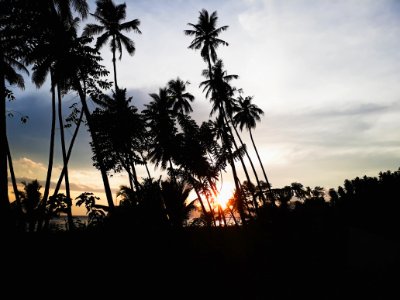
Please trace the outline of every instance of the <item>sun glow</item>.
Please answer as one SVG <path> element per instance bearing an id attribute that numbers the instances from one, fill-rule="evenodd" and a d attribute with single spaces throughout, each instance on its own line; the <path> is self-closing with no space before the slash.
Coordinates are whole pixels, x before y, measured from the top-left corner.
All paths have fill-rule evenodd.
<path id="1" fill-rule="evenodd" d="M 234 191 L 234 187 L 231 183 L 227 182 L 225 183 L 224 183 L 216 198 L 216 204 L 220 205 L 222 209 L 225 209 L 230 198 L 232 198 Z"/>

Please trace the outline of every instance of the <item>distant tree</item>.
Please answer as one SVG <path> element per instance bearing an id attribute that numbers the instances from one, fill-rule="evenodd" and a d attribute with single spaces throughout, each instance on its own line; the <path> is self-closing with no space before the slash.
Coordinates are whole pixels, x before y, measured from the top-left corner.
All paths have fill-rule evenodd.
<path id="1" fill-rule="evenodd" d="M 166 181 L 161 182 L 162 194 L 166 208 L 167 213 L 170 221 L 173 227 L 179 228 L 188 223 L 187 222 L 190 217 L 190 213 L 196 209 L 195 202 L 197 200 L 188 201 L 188 197 L 192 189 L 191 186 L 182 182 Z"/>
<path id="2" fill-rule="evenodd" d="M 172 101 L 172 108 L 174 112 L 183 114 L 184 113 L 188 114 L 193 111 L 193 110 L 190 104 L 194 100 L 194 96 L 186 91 L 186 87 L 189 83 L 188 81 L 184 82 L 179 77 L 175 80 L 173 79 L 168 82 L 168 87 L 167 91 Z"/>
<path id="3" fill-rule="evenodd" d="M 149 153 L 149 158 L 151 162 L 155 163 L 156 167 L 160 165 L 162 169 L 166 169 L 168 163 L 171 172 L 173 172 L 173 166 L 172 161 L 173 157 L 176 152 L 176 136 L 177 130 L 174 117 L 173 119 L 172 101 L 166 88 L 160 88 L 158 94 L 154 93 L 150 94 L 152 101 L 144 106 L 147 108 L 143 111 L 148 127 L 151 138 Z"/>
<path id="4" fill-rule="evenodd" d="M 37 220 L 39 216 L 40 211 L 38 210 L 41 199 L 41 195 L 40 190 L 42 187 L 37 180 L 33 180 L 31 183 L 23 182 L 22 183 L 24 186 L 24 191 L 20 192 L 21 201 L 28 225 L 28 230 L 32 233 L 35 229 L 35 225 Z"/>
<path id="5" fill-rule="evenodd" d="M 164 200 L 161 191 L 161 179 L 155 180 L 145 179 L 142 183 L 142 187 L 139 191 L 135 191 L 126 186 L 122 186 L 118 195 L 121 199 L 120 204 L 121 209 L 124 210 L 126 220 L 123 221 L 136 226 L 150 228 L 161 228 L 168 225 L 168 220 Z"/>
<path id="6" fill-rule="evenodd" d="M 92 98 L 95 103 L 99 105 L 101 109 L 97 109 L 93 115 L 93 120 L 95 124 L 95 128 L 101 144 L 101 155 L 95 155 L 96 166 L 98 166 L 97 162 L 101 156 L 107 170 L 113 170 L 118 173 L 122 169 L 128 173 L 130 183 L 132 190 L 134 185 L 137 191 L 141 188 L 137 176 L 135 164 L 143 164 L 141 155 L 146 134 L 145 123 L 142 115 L 139 114 L 137 108 L 130 104 L 132 97 L 127 97 L 126 90 L 118 89 L 117 93 L 114 92 L 112 97 L 102 94 Z"/>
<path id="7" fill-rule="evenodd" d="M 397 228 L 399 228 L 400 223 L 397 215 L 400 208 L 398 197 L 398 186 L 400 186 L 400 167 L 399 170 L 392 172 L 393 171 L 380 172 L 378 177 L 373 177 L 365 176 L 361 178 L 357 177 L 351 180 L 346 179 L 343 186 L 338 187 L 335 209 L 339 216 L 342 216 L 347 223 L 383 234 L 397 234 Z M 334 194 L 335 190 L 330 190 L 330 196 L 336 198 Z"/>
<path id="8" fill-rule="evenodd" d="M 92 16 L 101 24 L 88 24 L 85 28 L 83 34 L 89 36 L 100 35 L 97 39 L 96 48 L 99 49 L 105 45 L 110 38 L 110 45 L 113 57 L 115 91 L 118 90 L 117 80 L 116 63 L 115 55 L 117 50 L 120 54 L 119 59 L 122 59 L 122 48 L 124 47 L 128 53 L 128 54 L 133 55 L 135 51 L 135 45 L 132 40 L 122 33 L 124 31 L 131 31 L 141 34 L 141 31 L 139 30 L 140 22 L 137 18 L 130 21 L 121 23 L 126 17 L 126 3 L 117 5 L 111 0 L 96 0 L 96 11 Z"/>
<path id="9" fill-rule="evenodd" d="M 104 210 L 96 205 L 96 201 L 100 200 L 100 198 L 89 192 L 85 192 L 81 194 L 75 199 L 77 200 L 76 205 L 77 207 L 84 205 L 87 211 L 86 213 L 88 217 L 88 226 L 92 227 L 94 226 L 98 226 L 103 224 L 105 216 L 105 214 Z"/>

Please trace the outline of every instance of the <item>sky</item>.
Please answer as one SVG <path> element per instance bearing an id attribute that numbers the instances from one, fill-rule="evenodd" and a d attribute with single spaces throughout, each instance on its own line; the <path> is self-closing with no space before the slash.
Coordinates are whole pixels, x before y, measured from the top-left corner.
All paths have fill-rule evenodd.
<path id="1" fill-rule="evenodd" d="M 218 55 L 223 61 L 228 73 L 240 75 L 232 84 L 243 89 L 245 95 L 254 96 L 253 102 L 266 112 L 253 134 L 272 186 L 281 187 L 298 181 L 307 186 L 322 186 L 328 189 L 342 185 L 344 180 L 364 175 L 375 176 L 381 171 L 397 170 L 400 166 L 400 1 L 350 0 L 313 1 L 309 0 L 288 1 L 282 0 L 226 0 L 212 1 L 178 0 L 127 0 L 127 20 L 140 18 L 142 35 L 128 34 L 135 42 L 136 52 L 134 56 L 123 53 L 122 60 L 117 62 L 118 85 L 127 89 L 135 105 L 140 109 L 151 100 L 148 94 L 156 92 L 171 79 L 178 77 L 191 82 L 187 90 L 195 96 L 193 118 L 199 122 L 208 120 L 211 107 L 198 85 L 204 80 L 200 73 L 206 66 L 199 53 L 187 48 L 191 39 L 182 32 L 188 28 L 187 23 L 196 23 L 200 9 L 218 12 L 218 26 L 229 25 L 229 29 L 220 36 L 230 46 L 218 48 Z M 17 99 L 7 104 L 7 110 L 14 113 L 14 117 L 8 119 L 8 134 L 18 181 L 38 179 L 44 183 L 48 160 L 50 128 L 50 91 L 49 82 L 38 90 L 27 77 L 25 90 L 21 91 L 12 87 Z M 100 173 L 92 166 L 89 142 L 90 138 L 86 130 L 82 129 L 73 152 L 70 167 L 72 188 L 76 195 L 84 191 L 92 191 L 103 198 Z M 57 181 L 61 166 L 61 151 L 57 137 L 56 164 L 52 180 Z M 125 175 L 115 174 L 111 179 L 114 195 L 121 184 L 127 184 Z M 111 53 L 108 46 L 101 50 L 105 65 L 112 72 Z M 65 114 L 71 104 L 80 100 L 73 92 L 64 97 Z M 246 130 L 243 136 L 254 162 L 256 157 Z M 30 116 L 28 123 L 23 125 L 19 121 L 19 114 Z M 95 9 L 94 1 L 89 1 L 91 12 Z M 223 180 L 229 182 L 230 174 L 226 173 Z M 68 137 L 72 136 L 72 129 L 66 132 Z M 143 169 L 138 176 L 146 176 Z M 91 17 L 87 22 L 95 22 Z"/>

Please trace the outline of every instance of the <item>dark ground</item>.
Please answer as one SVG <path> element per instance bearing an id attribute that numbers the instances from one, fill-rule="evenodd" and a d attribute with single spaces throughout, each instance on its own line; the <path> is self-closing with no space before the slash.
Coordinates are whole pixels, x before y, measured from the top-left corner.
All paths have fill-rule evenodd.
<path id="1" fill-rule="evenodd" d="M 241 228 L 191 229 L 181 231 L 121 232 L 92 232 L 37 234 L 27 234 L 4 239 L 3 248 L 7 254 L 2 270 L 7 279 L 3 286 L 12 288 L 16 296 L 29 292 L 30 297 L 48 295 L 53 299 L 79 295 L 93 298 L 132 299 L 347 299 L 352 298 L 395 299 L 398 291 L 400 241 L 370 233 L 362 229 L 343 227 L 321 231 L 308 231 L 304 235 L 294 230 L 283 232 L 275 230 L 270 234 L 260 228 L 251 227 L 246 229 Z"/>

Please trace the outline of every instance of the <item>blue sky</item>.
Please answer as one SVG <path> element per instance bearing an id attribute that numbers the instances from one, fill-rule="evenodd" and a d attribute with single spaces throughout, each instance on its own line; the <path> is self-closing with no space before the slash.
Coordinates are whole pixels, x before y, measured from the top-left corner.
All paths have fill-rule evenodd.
<path id="1" fill-rule="evenodd" d="M 142 35 L 130 34 L 136 45 L 136 54 L 132 57 L 124 53 L 117 66 L 119 86 L 125 86 L 139 108 L 150 101 L 148 95 L 178 76 L 191 82 L 188 90 L 196 96 L 193 117 L 200 122 L 208 118 L 210 105 L 198 85 L 202 81 L 201 72 L 206 66 L 198 52 L 187 49 L 191 39 L 183 34 L 188 22 L 196 23 L 199 9 L 218 10 L 219 25 L 230 25 L 229 29 L 220 36 L 231 45 L 219 49 L 218 53 L 229 73 L 241 76 L 233 85 L 243 89 L 245 94 L 254 96 L 254 103 L 264 110 L 265 115 L 255 131 L 255 138 L 272 184 L 277 187 L 296 181 L 312 186 L 337 187 L 347 178 L 365 175 L 375 175 L 382 170 L 397 170 L 400 165 L 400 41 L 400 1 L 343 0 L 333 1 L 290 1 L 244 0 L 230 1 L 145 0 L 141 1 L 127 1 L 127 19 L 140 18 Z M 38 90 L 28 81 L 25 91 L 14 90 L 18 100 L 7 104 L 8 108 L 30 116 L 27 125 L 19 124 L 17 115 L 8 121 L 8 131 L 18 177 L 44 179 L 50 128 L 50 96 L 48 84 Z M 101 191 L 100 177 L 91 165 L 88 133 L 82 131 L 71 162 L 72 177 L 76 190 L 88 190 Z M 106 46 L 102 51 L 105 65 L 111 70 L 111 54 Z M 119 184 L 126 184 L 124 176 L 116 175 L 111 180 L 116 191 Z M 79 99 L 72 93 L 65 97 L 65 108 Z M 60 168 L 60 152 L 58 147 L 56 161 Z M 250 141 L 244 131 L 245 140 L 250 148 Z M 92 12 L 95 6 L 90 1 Z M 54 180 L 59 175 L 56 169 Z"/>

